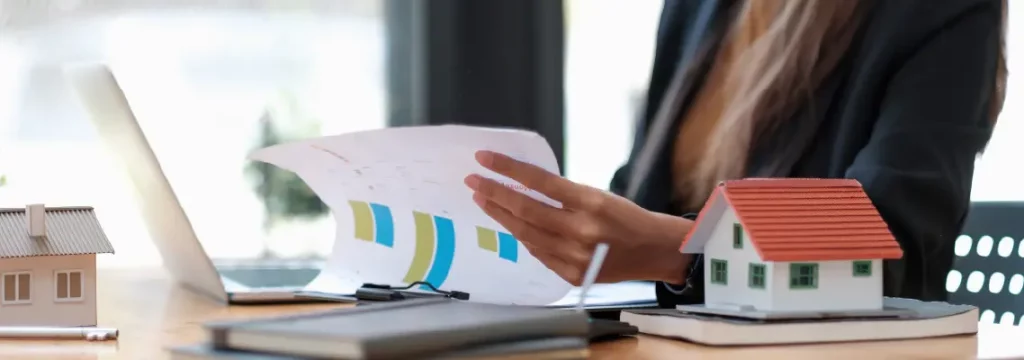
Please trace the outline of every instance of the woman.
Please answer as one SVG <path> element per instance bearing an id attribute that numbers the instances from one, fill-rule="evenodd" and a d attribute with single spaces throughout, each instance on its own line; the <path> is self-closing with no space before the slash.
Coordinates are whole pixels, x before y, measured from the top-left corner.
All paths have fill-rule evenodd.
<path id="1" fill-rule="evenodd" d="M 701 262 L 677 249 L 712 189 L 720 180 L 747 177 L 853 178 L 861 183 L 904 250 L 903 259 L 885 262 L 884 295 L 929 300 L 945 300 L 944 279 L 951 266 L 953 245 L 968 209 L 975 157 L 985 148 L 1002 105 L 1005 72 L 1002 47 L 1006 4 L 999 0 L 902 0 L 898 1 L 770 0 L 665 0 L 647 106 L 629 161 L 615 174 L 609 192 L 587 187 L 492 152 L 477 153 L 479 163 L 563 203 L 562 209 L 550 207 L 475 174 L 465 179 L 481 208 L 515 235 L 534 256 L 569 282 L 578 284 L 596 243 L 608 243 L 611 248 L 598 281 L 659 280 L 658 299 L 663 306 L 702 301 Z"/>

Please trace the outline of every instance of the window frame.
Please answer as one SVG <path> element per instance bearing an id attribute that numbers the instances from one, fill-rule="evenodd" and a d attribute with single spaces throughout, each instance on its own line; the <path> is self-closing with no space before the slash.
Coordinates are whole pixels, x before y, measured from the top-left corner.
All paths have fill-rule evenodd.
<path id="1" fill-rule="evenodd" d="M 59 303 L 70 302 L 82 302 L 85 298 L 85 272 L 81 269 L 67 269 L 65 270 L 55 270 L 53 280 L 54 296 L 54 301 Z M 71 297 L 71 273 L 79 273 L 80 292 L 79 297 Z M 68 297 L 62 298 L 59 297 L 59 283 L 58 279 L 60 274 L 66 274 L 68 278 L 66 284 Z"/>
<path id="2" fill-rule="evenodd" d="M 857 260 L 852 262 L 852 273 L 853 277 L 871 277 L 873 272 L 873 263 L 869 260 Z M 860 271 L 859 266 L 864 266 L 864 271 Z"/>
<path id="3" fill-rule="evenodd" d="M 5 305 L 23 305 L 32 303 L 32 282 L 33 275 L 31 271 L 14 271 L 10 272 L 5 272 L 0 275 L 0 304 Z M 7 276 L 12 275 L 14 276 L 14 294 L 15 300 L 7 300 L 6 296 Z M 20 293 L 21 283 L 20 276 L 23 275 L 28 275 L 28 284 L 29 293 L 27 299 L 20 299 Z"/>
<path id="4" fill-rule="evenodd" d="M 813 290 L 818 288 L 819 284 L 819 263 L 790 263 L 789 270 L 790 270 L 789 279 L 789 289 L 798 290 Z M 811 269 L 811 273 L 809 276 L 810 280 L 810 284 L 806 285 L 799 284 L 799 280 L 804 276 L 798 271 L 803 268 L 807 268 Z"/>
<path id="5" fill-rule="evenodd" d="M 737 222 L 733 224 L 733 245 L 732 243 L 734 249 L 743 249 L 743 228 L 741 224 Z"/>
<path id="6" fill-rule="evenodd" d="M 767 281 L 766 270 L 765 264 L 759 263 L 750 263 L 748 266 L 748 287 L 752 289 L 765 289 Z M 760 278 L 760 284 L 756 284 L 756 279 Z M 759 272 L 754 270 L 760 270 L 758 275 L 755 273 Z"/>
<path id="7" fill-rule="evenodd" d="M 720 259 L 710 259 L 710 269 L 711 267 L 710 279 L 712 284 L 728 285 L 728 261 Z M 721 266 L 720 272 L 716 267 L 717 264 Z M 719 280 L 717 276 L 721 272 L 721 277 Z"/>

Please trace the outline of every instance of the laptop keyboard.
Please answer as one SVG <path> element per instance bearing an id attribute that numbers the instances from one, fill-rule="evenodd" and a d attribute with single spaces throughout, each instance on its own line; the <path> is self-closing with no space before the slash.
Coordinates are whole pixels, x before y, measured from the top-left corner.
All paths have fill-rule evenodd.
<path id="1" fill-rule="evenodd" d="M 316 268 L 219 268 L 218 272 L 225 277 L 246 286 L 253 288 L 288 287 L 301 287 L 307 285 L 320 273 L 320 269 Z"/>

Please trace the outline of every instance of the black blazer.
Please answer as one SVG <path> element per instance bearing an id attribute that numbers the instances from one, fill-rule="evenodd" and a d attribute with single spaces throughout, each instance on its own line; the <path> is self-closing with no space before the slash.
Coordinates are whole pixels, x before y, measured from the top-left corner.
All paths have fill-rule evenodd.
<path id="1" fill-rule="evenodd" d="M 874 0 L 847 55 L 806 105 L 771 138 L 753 145 L 747 176 L 849 178 L 859 180 L 905 251 L 901 260 L 886 261 L 884 268 L 884 295 L 941 301 L 946 298 L 944 282 L 953 260 L 953 245 L 968 211 L 975 160 L 991 137 L 990 111 L 997 67 L 1003 3 L 999 0 Z M 609 189 L 652 211 L 680 214 L 671 204 L 671 156 L 682 113 L 690 103 L 710 60 L 693 49 L 718 42 L 731 13 L 729 0 L 666 0 L 663 8 L 646 108 L 637 129 L 630 159 L 615 174 Z M 702 261 L 696 261 L 682 295 L 670 291 L 661 283 L 658 287 L 659 302 L 664 306 L 703 302 Z M 686 77 L 677 99 L 663 99 L 674 75 Z M 799 139 L 791 129 L 797 126 L 815 126 L 814 136 Z M 653 122 L 660 107 L 673 114 L 662 125 Z M 787 166 L 769 172 L 768 162 L 780 160 Z M 686 68 L 697 69 L 686 75 L 678 71 Z"/>

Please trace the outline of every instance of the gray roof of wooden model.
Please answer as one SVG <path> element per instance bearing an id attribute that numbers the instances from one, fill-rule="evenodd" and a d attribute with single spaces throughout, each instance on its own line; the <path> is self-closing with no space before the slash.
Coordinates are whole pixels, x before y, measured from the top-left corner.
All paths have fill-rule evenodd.
<path id="1" fill-rule="evenodd" d="M 46 207 L 45 214 L 46 237 L 37 239 L 29 236 L 27 213 L 25 208 L 7 209 L 0 208 L 0 258 L 39 256 L 53 256 L 113 253 L 114 250 L 101 227 L 92 207 Z"/>

